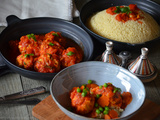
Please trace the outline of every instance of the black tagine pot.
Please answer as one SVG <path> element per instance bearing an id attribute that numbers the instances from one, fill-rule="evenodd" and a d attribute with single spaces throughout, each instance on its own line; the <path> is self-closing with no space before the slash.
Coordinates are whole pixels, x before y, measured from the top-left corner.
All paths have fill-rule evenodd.
<path id="1" fill-rule="evenodd" d="M 11 15 L 6 18 L 8 25 L 2 32 L 0 35 L 0 76 L 9 72 L 15 72 L 21 75 L 32 79 L 45 80 L 52 80 L 52 78 L 57 74 L 55 73 L 41 73 L 33 71 L 30 71 L 19 67 L 14 64 L 8 59 L 10 54 L 9 53 L 9 49 L 8 51 L 9 46 L 8 42 L 11 40 L 16 40 L 20 39 L 21 36 L 33 33 L 34 34 L 43 34 L 47 33 L 51 31 L 61 32 L 62 36 L 73 40 L 81 47 L 84 52 L 84 54 L 83 61 L 87 61 L 92 59 L 93 53 L 93 43 L 91 38 L 88 34 L 87 32 L 86 32 L 80 27 L 68 21 L 56 18 L 43 17 L 37 18 L 24 19 L 22 20 L 17 17 L 13 15 Z"/>
<path id="2" fill-rule="evenodd" d="M 92 15 L 97 12 L 101 11 L 110 7 L 115 6 L 127 5 L 128 6 L 130 4 L 135 4 L 142 10 L 150 14 L 157 22 L 160 26 L 160 5 L 150 0 L 92 0 L 83 5 L 80 12 L 80 17 L 79 17 L 81 25 L 94 39 L 94 40 L 99 42 L 103 45 L 105 46 L 105 42 L 108 41 L 112 41 L 114 44 L 114 48 L 115 52 L 120 52 L 125 50 L 129 50 L 130 51 L 134 50 L 141 51 L 139 50 L 143 47 L 147 47 L 149 48 L 155 46 L 153 45 L 157 45 L 157 41 L 159 44 L 160 39 L 160 35 L 159 37 L 155 39 L 144 43 L 138 44 L 132 44 L 121 42 L 120 42 L 113 40 L 102 37 L 93 32 L 89 29 L 87 28 L 85 24 L 87 19 Z"/>

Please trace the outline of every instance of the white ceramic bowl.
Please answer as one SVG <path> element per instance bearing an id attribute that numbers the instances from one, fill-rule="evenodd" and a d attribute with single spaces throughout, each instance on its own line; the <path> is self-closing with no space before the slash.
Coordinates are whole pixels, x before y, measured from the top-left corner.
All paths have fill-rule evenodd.
<path id="1" fill-rule="evenodd" d="M 89 79 L 94 81 L 95 83 L 99 85 L 103 85 L 105 83 L 110 82 L 115 86 L 121 88 L 122 92 L 127 91 L 131 93 L 133 98 L 131 103 L 127 106 L 118 120 L 123 120 L 127 119 L 136 113 L 144 103 L 146 93 L 145 90 L 144 86 L 140 79 L 128 71 L 128 70 L 113 64 L 95 61 L 87 61 L 89 62 L 84 62 L 68 67 L 65 69 L 59 72 L 53 79 L 51 83 L 50 90 L 53 99 L 61 110 L 67 115 L 74 120 L 98 120 L 96 119 L 84 117 L 82 116 L 69 111 L 67 109 L 70 104 L 69 92 L 72 88 L 76 86 L 80 86 L 83 84 L 87 84 L 87 83 Z"/>

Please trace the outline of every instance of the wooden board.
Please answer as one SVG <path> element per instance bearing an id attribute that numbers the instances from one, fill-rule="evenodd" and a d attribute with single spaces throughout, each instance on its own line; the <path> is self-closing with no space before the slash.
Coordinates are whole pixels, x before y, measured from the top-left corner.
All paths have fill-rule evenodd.
<path id="1" fill-rule="evenodd" d="M 71 120 L 71 118 L 70 118 L 61 111 L 52 98 L 50 94 L 48 97 L 35 106 L 33 107 L 32 111 L 32 115 L 38 119 L 41 120 Z M 159 116 L 160 114 L 160 106 L 147 99 L 146 99 L 144 104 L 136 114 L 137 115 L 135 115 L 131 118 L 128 120 L 153 120 Z"/>

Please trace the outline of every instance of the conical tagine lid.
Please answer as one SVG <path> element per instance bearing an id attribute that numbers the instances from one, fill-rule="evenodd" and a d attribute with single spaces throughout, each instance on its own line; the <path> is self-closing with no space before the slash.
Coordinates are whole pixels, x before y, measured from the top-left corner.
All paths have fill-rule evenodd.
<path id="1" fill-rule="evenodd" d="M 105 43 L 106 45 L 106 49 L 103 53 L 100 60 L 103 62 L 110 63 L 112 64 L 121 65 L 121 58 L 116 55 L 113 51 L 112 48 L 113 50 L 113 42 L 109 41 Z"/>
<path id="2" fill-rule="evenodd" d="M 148 52 L 148 48 L 142 48 L 141 51 L 141 55 L 128 66 L 128 70 L 134 74 L 142 80 L 142 82 L 149 82 L 153 80 L 157 77 L 157 73 L 156 68 L 148 59 L 147 56 Z"/>

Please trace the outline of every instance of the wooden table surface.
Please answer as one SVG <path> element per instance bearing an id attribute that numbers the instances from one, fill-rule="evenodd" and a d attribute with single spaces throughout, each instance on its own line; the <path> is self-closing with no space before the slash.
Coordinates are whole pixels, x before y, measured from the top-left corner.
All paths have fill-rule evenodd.
<path id="1" fill-rule="evenodd" d="M 0 96 L 4 96 L 5 95 L 10 94 L 21 91 L 36 87 L 43 86 L 47 89 L 47 91 L 46 93 L 30 97 L 28 98 L 38 98 L 42 100 L 46 98 L 46 97 L 50 95 L 49 89 L 50 87 L 50 82 L 52 81 L 46 81 L 30 79 L 22 76 L 16 73 L 9 73 L 5 75 L 0 77 Z M 160 44 L 155 44 L 153 48 L 149 49 L 148 59 L 156 66 L 158 70 L 158 74 L 157 78 L 153 81 L 144 84 L 146 91 L 146 98 L 160 105 Z M 34 105 L 0 105 L 0 120 L 36 120 L 36 118 L 32 116 L 32 107 L 33 109 Z M 134 59 L 137 58 L 140 54 L 140 49 L 139 52 L 131 51 L 133 60 Z M 4 28 L 5 27 L 0 27 L 0 33 Z M 160 117 L 156 119 L 156 120 L 160 120 Z M 83 4 L 79 4 L 79 6 L 81 5 Z"/>

